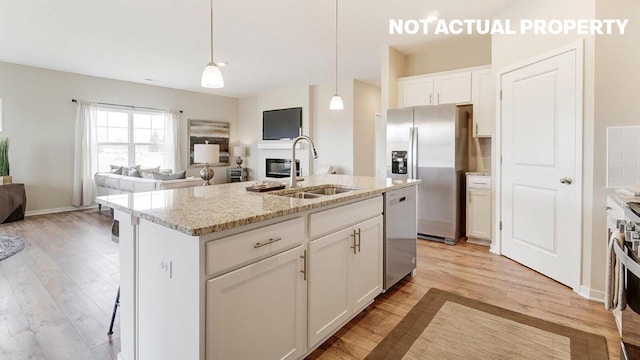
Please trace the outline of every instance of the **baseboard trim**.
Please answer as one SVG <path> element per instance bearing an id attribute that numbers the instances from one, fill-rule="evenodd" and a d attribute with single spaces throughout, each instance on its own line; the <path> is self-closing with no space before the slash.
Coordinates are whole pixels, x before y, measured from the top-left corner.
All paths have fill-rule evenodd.
<path id="1" fill-rule="evenodd" d="M 581 296 L 585 298 L 590 300 L 595 301 L 602 303 L 604 303 L 604 291 L 594 290 L 585 286 L 581 285 L 578 290 L 577 293 Z"/>
<path id="2" fill-rule="evenodd" d="M 25 214 L 26 217 L 32 216 L 50 214 L 56 213 L 76 211 L 82 210 L 93 209 L 97 209 L 97 205 L 88 206 L 76 207 L 71 206 L 65 207 L 36 210 L 26 211 Z"/>

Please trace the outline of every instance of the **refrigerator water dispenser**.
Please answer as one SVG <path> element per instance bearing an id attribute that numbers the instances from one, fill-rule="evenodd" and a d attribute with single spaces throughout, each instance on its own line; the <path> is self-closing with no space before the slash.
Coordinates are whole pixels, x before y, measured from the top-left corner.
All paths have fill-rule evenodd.
<path id="1" fill-rule="evenodd" d="M 392 151 L 392 174 L 407 174 L 408 165 L 407 158 L 407 151 Z"/>

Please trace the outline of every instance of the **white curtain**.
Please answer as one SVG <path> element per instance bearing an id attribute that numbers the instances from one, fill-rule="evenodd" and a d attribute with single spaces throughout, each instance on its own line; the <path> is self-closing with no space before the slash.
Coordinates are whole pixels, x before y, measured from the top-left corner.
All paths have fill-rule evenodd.
<path id="1" fill-rule="evenodd" d="M 171 169 L 175 172 L 183 170 L 180 154 L 181 145 L 180 138 L 180 126 L 181 113 L 178 111 L 165 111 L 165 133 L 164 156 L 164 161 L 163 168 Z"/>
<path id="2" fill-rule="evenodd" d="M 78 101 L 75 126 L 74 168 L 72 203 L 75 206 L 89 206 L 93 204 L 95 200 L 95 185 L 93 177 L 97 170 L 98 162 L 97 139 L 97 104 L 88 102 Z"/>

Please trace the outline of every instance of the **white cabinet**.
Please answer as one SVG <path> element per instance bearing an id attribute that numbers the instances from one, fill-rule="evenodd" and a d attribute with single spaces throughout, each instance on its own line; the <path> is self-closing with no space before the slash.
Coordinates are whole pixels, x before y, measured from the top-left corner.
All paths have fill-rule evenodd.
<path id="1" fill-rule="evenodd" d="M 352 299 L 354 308 L 353 311 L 358 312 L 372 302 L 376 296 L 382 292 L 383 280 L 383 271 L 382 267 L 383 261 L 383 217 L 380 216 L 364 222 L 356 226 L 357 244 L 356 254 L 352 259 Z"/>
<path id="2" fill-rule="evenodd" d="M 473 87 L 473 137 L 491 137 L 494 125 L 496 113 L 496 100 L 495 79 L 492 70 L 488 69 L 478 70 L 473 72 L 473 77 L 472 81 Z"/>
<path id="3" fill-rule="evenodd" d="M 469 242 L 474 242 L 474 240 L 484 240 L 486 241 L 479 244 L 488 245 L 486 242 L 491 240 L 492 224 L 491 188 L 490 177 L 486 176 L 477 176 L 469 175 L 467 178 L 467 192 L 466 215 L 467 219 L 466 226 L 466 233 Z"/>
<path id="4" fill-rule="evenodd" d="M 460 72 L 453 72 L 435 76 L 434 89 L 436 104 L 453 104 L 470 103 L 472 100 L 471 72 L 465 71 Z"/>
<path id="5" fill-rule="evenodd" d="M 434 89 L 434 78 L 431 76 L 421 76 L 412 78 L 398 79 L 398 107 L 409 107 L 427 105 L 434 105 L 434 97 L 433 93 Z"/>
<path id="6" fill-rule="evenodd" d="M 454 104 L 470 103 L 472 100 L 471 71 L 457 71 L 438 74 L 424 75 L 409 77 L 398 79 L 398 108 L 427 105 Z"/>
<path id="7" fill-rule="evenodd" d="M 295 248 L 210 280 L 206 284 L 206 359 L 298 359 L 306 352 L 306 280 L 306 252 L 302 245 Z"/>
<path id="8" fill-rule="evenodd" d="M 379 215 L 374 218 L 314 240 L 309 245 L 309 324 L 309 345 L 312 347 L 333 333 L 354 315 L 371 302 L 382 290 L 382 263 L 383 217 Z"/>

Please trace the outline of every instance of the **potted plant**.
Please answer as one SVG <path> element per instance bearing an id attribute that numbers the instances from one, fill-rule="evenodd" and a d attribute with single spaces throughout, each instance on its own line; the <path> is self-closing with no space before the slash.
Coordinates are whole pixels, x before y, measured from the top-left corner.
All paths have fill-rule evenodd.
<path id="1" fill-rule="evenodd" d="M 5 138 L 5 139 L 0 140 L 0 185 L 11 184 L 12 180 L 10 174 L 10 170 L 8 154 L 9 144 L 9 139 Z"/>

